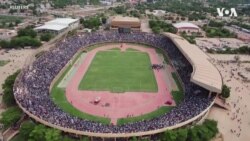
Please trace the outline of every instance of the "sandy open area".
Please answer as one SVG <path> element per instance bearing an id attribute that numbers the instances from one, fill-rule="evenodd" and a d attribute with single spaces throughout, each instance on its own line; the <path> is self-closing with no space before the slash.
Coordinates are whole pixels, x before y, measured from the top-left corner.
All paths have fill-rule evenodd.
<path id="1" fill-rule="evenodd" d="M 244 61 L 241 64 L 230 62 L 235 60 L 234 57 L 236 55 L 210 55 L 214 60 L 212 61 L 220 71 L 223 78 L 224 83 L 231 88 L 231 96 L 227 99 L 227 103 L 229 103 L 231 107 L 231 110 L 227 111 L 220 108 L 214 106 L 211 110 L 210 114 L 209 114 L 208 118 L 218 121 L 218 127 L 220 131 L 223 135 L 225 141 L 249 141 L 250 139 L 249 128 L 250 130 L 250 82 L 243 81 L 243 78 L 238 74 L 241 74 L 249 78 L 250 78 L 250 71 L 245 69 L 250 67 L 250 62 L 245 62 L 250 60 L 250 56 L 240 56 L 240 61 Z"/>
<path id="2" fill-rule="evenodd" d="M 238 48 L 242 46 L 249 46 L 249 43 L 241 41 L 241 40 L 234 38 L 196 38 L 196 43 L 199 48 L 204 49 L 208 48 L 209 49 L 222 49 L 224 47 L 234 48 Z"/>

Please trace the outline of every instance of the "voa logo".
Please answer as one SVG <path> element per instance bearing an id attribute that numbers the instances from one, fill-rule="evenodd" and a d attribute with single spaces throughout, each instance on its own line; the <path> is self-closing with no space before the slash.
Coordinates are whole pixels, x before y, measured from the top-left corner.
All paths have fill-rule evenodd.
<path id="1" fill-rule="evenodd" d="M 236 17 L 238 16 L 235 8 L 228 9 L 222 8 L 217 8 L 217 12 L 220 17 L 228 16 L 233 17 L 231 16 Z"/>

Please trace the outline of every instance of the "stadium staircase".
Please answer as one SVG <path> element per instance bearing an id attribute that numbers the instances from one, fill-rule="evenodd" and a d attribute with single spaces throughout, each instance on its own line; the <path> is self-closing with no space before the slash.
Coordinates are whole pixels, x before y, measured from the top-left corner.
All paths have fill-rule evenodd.
<path id="1" fill-rule="evenodd" d="M 220 107 L 226 110 L 231 110 L 231 109 L 230 105 L 226 103 L 224 99 L 222 99 L 217 96 L 215 100 L 215 104 Z"/>

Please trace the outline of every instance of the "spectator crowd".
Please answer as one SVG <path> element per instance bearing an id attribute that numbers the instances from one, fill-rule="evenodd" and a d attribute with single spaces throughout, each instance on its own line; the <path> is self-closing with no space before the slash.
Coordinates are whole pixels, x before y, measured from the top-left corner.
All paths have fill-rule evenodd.
<path id="1" fill-rule="evenodd" d="M 193 70 L 191 65 L 185 58 L 172 41 L 163 35 L 158 35 L 154 34 L 137 32 L 135 33 L 121 33 L 108 31 L 106 32 L 100 32 L 90 33 L 84 36 L 74 36 L 58 43 L 55 48 L 52 49 L 41 56 L 28 67 L 23 70 L 15 82 L 14 91 L 15 98 L 21 106 L 32 114 L 45 121 L 63 127 L 87 132 L 104 133 L 128 133 L 158 129 L 178 124 L 196 116 L 206 109 L 210 105 L 214 98 L 214 97 L 208 98 L 208 91 L 189 81 Z M 60 71 L 71 59 L 78 50 L 95 44 L 104 43 L 107 42 L 125 42 L 146 44 L 155 47 L 163 48 L 168 54 L 184 85 L 184 89 L 185 97 L 183 101 L 169 112 L 159 117 L 149 120 L 144 120 L 137 122 L 119 126 L 113 125 L 106 125 L 96 122 L 78 118 L 65 112 L 56 105 L 51 98 L 49 89 L 52 81 Z"/>

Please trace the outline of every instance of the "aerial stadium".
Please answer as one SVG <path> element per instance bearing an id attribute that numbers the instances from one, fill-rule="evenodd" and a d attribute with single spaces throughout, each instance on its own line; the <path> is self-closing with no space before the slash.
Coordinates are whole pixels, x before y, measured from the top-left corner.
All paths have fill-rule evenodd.
<path id="1" fill-rule="evenodd" d="M 46 125 L 72 134 L 88 136 L 97 140 L 110 139 L 125 139 L 135 136 L 149 136 L 158 134 L 168 130 L 174 129 L 194 124 L 205 118 L 214 102 L 216 95 L 221 93 L 222 83 L 222 79 L 218 70 L 209 61 L 209 57 L 194 45 L 189 44 L 186 40 L 179 36 L 170 33 L 154 34 L 141 32 L 123 33 L 112 31 L 90 33 L 83 36 L 73 36 L 57 43 L 56 47 L 48 51 L 41 56 L 30 65 L 22 70 L 15 83 L 14 88 L 14 95 L 17 103 L 22 110 L 34 120 Z"/>

